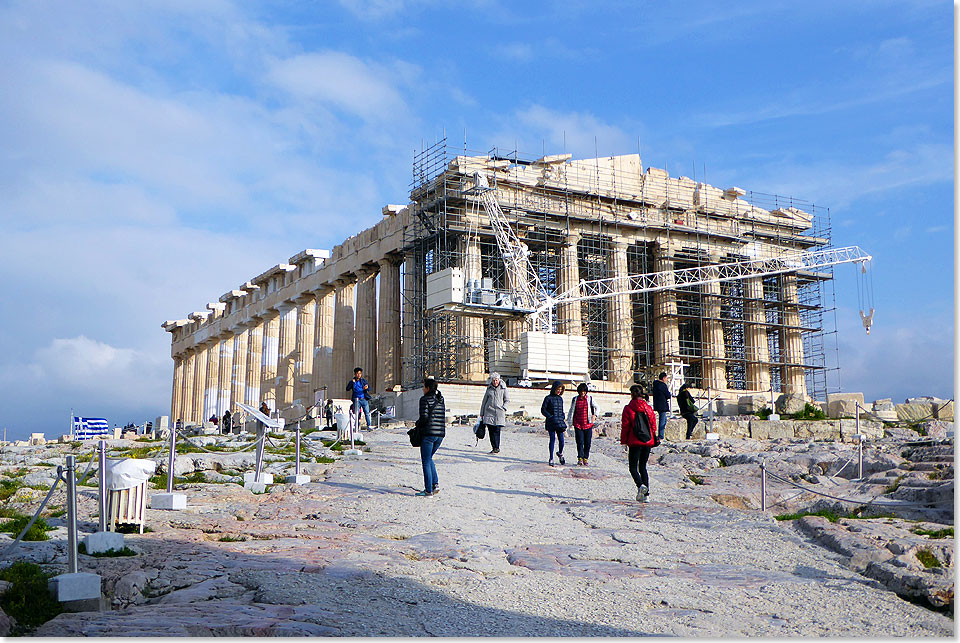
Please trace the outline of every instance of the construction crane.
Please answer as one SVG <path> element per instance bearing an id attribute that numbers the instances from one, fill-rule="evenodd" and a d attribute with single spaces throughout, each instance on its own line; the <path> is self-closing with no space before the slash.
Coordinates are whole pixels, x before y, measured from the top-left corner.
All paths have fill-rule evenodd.
<path id="1" fill-rule="evenodd" d="M 496 198 L 496 191 L 483 173 L 475 172 L 474 187 L 464 192 L 477 195 L 489 218 L 499 250 L 508 270 L 515 276 L 513 299 L 507 306 L 499 306 L 503 311 L 527 317 L 535 330 L 552 334 L 554 310 L 558 305 L 627 295 L 695 287 L 707 284 L 770 276 L 851 263 L 861 265 L 861 274 L 866 275 L 871 256 L 856 246 L 789 252 L 775 256 L 720 263 L 697 267 L 585 281 L 566 291 L 551 295 L 544 287 L 529 258 L 529 250 L 512 229 Z M 463 312 L 493 311 L 497 306 L 464 301 L 444 307 Z M 865 312 L 866 299 L 861 297 L 861 318 L 868 335 L 873 322 L 874 308 L 869 305 L 869 313 Z"/>

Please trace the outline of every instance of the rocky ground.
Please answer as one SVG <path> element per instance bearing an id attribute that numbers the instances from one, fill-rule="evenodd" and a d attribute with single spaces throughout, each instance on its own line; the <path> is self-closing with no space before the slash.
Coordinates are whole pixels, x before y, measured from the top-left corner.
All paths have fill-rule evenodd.
<path id="1" fill-rule="evenodd" d="M 864 479 L 857 480 L 856 445 L 793 439 L 666 442 L 651 455 L 652 501 L 638 504 L 622 450 L 612 436 L 595 438 L 589 467 L 577 467 L 573 437 L 568 435 L 567 466 L 546 466 L 546 434 L 522 423 L 505 430 L 501 455 L 489 455 L 487 445 L 475 446 L 469 426 L 452 425 L 436 459 L 442 492 L 431 499 L 413 496 L 422 484 L 418 450 L 409 446 L 404 426 L 369 432 L 365 454 L 342 457 L 312 441 L 312 462 L 302 466 L 313 482 L 302 486 L 278 484 L 257 495 L 230 481 L 252 465 L 252 455 L 193 453 L 177 456 L 177 475 L 203 470 L 209 482 L 178 485 L 189 498 L 186 511 L 146 510 L 150 532 L 125 536 L 137 556 L 112 558 L 79 557 L 81 570 L 101 574 L 107 611 L 62 614 L 36 630 L 36 635 L 246 635 L 633 636 L 651 634 L 690 636 L 953 636 L 953 608 L 953 441 L 909 441 L 910 435 L 893 435 L 864 449 Z M 36 507 L 54 468 L 68 448 L 61 445 L 2 454 L 0 468 L 40 488 L 21 487 L 7 500 L 10 507 Z M 59 518 L 51 516 L 51 541 L 22 544 L 7 560 L 31 559 L 56 572 L 65 567 L 65 531 Z M 760 511 L 759 461 L 771 474 L 851 503 L 818 496 L 769 477 L 765 512 Z M 80 487 L 81 531 L 96 530 L 96 490 Z M 267 469 L 278 474 L 293 467 L 281 443 Z M 773 516 L 807 510 L 826 514 L 779 521 Z M 150 445 L 116 442 L 114 450 Z"/>

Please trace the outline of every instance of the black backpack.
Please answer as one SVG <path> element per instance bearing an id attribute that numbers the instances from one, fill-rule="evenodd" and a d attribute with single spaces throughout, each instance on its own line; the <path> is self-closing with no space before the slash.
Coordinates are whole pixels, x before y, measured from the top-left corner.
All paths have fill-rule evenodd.
<path id="1" fill-rule="evenodd" d="M 653 433 L 646 413 L 642 410 L 636 410 L 633 425 L 633 433 L 636 438 L 645 445 L 655 446 L 655 441 L 656 434 Z"/>

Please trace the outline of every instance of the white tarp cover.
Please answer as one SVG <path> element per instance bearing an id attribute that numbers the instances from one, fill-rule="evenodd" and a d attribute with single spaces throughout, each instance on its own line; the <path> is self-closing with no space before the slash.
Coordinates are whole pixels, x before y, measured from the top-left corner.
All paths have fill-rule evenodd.
<path id="1" fill-rule="evenodd" d="M 156 469 L 156 464 L 153 460 L 135 459 L 106 459 L 105 484 L 107 490 L 114 491 L 131 488 L 146 482 Z"/>

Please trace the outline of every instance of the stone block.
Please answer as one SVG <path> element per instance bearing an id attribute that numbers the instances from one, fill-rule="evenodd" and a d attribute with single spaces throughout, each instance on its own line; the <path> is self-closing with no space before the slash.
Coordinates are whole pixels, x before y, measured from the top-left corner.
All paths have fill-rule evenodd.
<path id="1" fill-rule="evenodd" d="M 769 420 L 765 422 L 767 435 L 766 439 L 774 439 L 791 438 L 795 437 L 794 422 L 787 420 Z M 763 423 L 763 421 L 758 421 L 758 423 Z"/>
<path id="2" fill-rule="evenodd" d="M 883 423 L 865 419 L 861 416 L 859 431 L 867 440 L 874 440 L 883 438 L 885 433 Z M 844 441 L 848 441 L 853 440 L 853 436 L 857 434 L 857 424 L 855 419 L 841 419 L 839 422 Z"/>
<path id="3" fill-rule="evenodd" d="M 107 531 L 105 532 L 98 532 L 85 536 L 83 539 L 87 554 L 94 554 L 101 553 L 113 550 L 118 552 L 124 548 L 124 535 L 116 532 Z"/>
<path id="4" fill-rule="evenodd" d="M 744 415 L 758 412 L 762 409 L 769 406 L 769 397 L 764 395 L 748 395 L 740 396 L 738 400 L 739 413 Z"/>
<path id="5" fill-rule="evenodd" d="M 719 400 L 718 403 L 720 416 L 735 416 L 740 414 L 739 406 L 739 402 L 734 402 L 723 400 Z"/>
<path id="6" fill-rule="evenodd" d="M 954 401 L 947 401 L 940 404 L 937 404 L 934 408 L 935 418 L 939 420 L 954 422 Z"/>
<path id="7" fill-rule="evenodd" d="M 180 493 L 155 493 L 150 498 L 150 505 L 151 509 L 180 510 L 185 509 L 187 504 L 185 495 Z"/>
<path id="8" fill-rule="evenodd" d="M 296 484 L 298 485 L 310 483 L 311 479 L 309 475 L 301 474 L 295 474 L 293 475 L 289 475 L 285 477 L 284 482 L 288 484 Z"/>
<path id="9" fill-rule="evenodd" d="M 872 406 L 872 410 L 875 412 L 891 411 L 895 412 L 895 406 L 890 398 L 883 399 L 879 399 L 873 402 Z"/>
<path id="10" fill-rule="evenodd" d="M 898 420 L 910 423 L 927 420 L 932 418 L 932 412 L 931 403 L 927 402 L 915 402 L 913 403 L 899 404 L 895 405 L 896 412 Z"/>
<path id="11" fill-rule="evenodd" d="M 827 403 L 830 404 L 836 401 L 858 402 L 863 407 L 865 402 L 863 393 L 854 392 L 852 393 L 831 393 L 827 394 Z"/>
<path id="12" fill-rule="evenodd" d="M 826 421 L 811 421 L 798 420 L 793 421 L 794 437 L 822 440 L 839 439 L 840 435 L 840 426 L 838 422 Z"/>
<path id="13" fill-rule="evenodd" d="M 262 482 L 245 481 L 243 485 L 245 489 L 257 494 L 266 492 L 266 483 Z"/>
<path id="14" fill-rule="evenodd" d="M 803 396 L 796 394 L 781 394 L 776 400 L 776 412 L 780 415 L 798 413 L 804 410 L 805 404 L 805 400 Z"/>
<path id="15" fill-rule="evenodd" d="M 266 484 L 273 484 L 274 482 L 273 474 L 267 473 L 261 473 L 259 483 Z M 243 474 L 243 480 L 245 485 L 249 482 L 254 484 L 256 476 L 255 472 L 247 472 Z"/>
<path id="16" fill-rule="evenodd" d="M 101 598 L 101 578 L 98 574 L 80 572 L 60 574 L 49 579 L 48 587 L 58 602 L 81 601 Z"/>
<path id="17" fill-rule="evenodd" d="M 828 407 L 827 416 L 834 419 L 837 419 L 845 417 L 856 417 L 857 411 L 857 403 L 852 400 L 839 399 L 828 402 Z"/>

